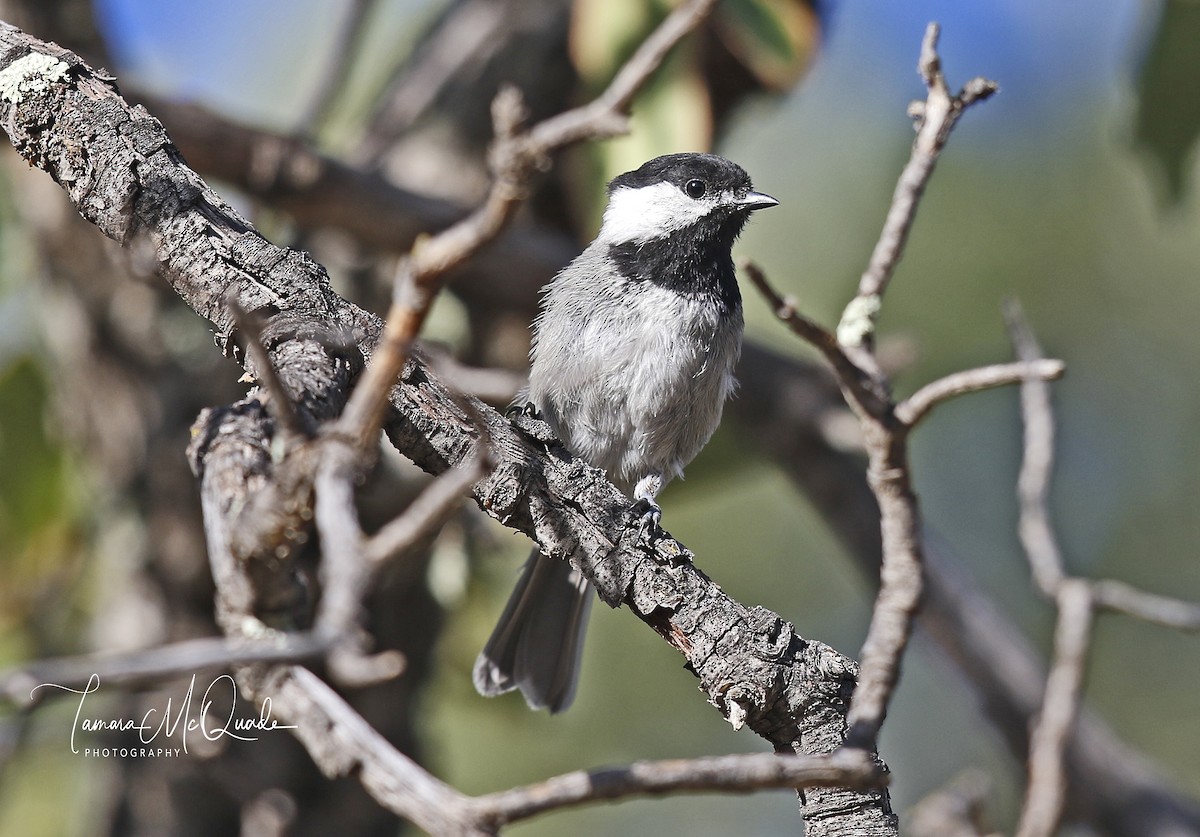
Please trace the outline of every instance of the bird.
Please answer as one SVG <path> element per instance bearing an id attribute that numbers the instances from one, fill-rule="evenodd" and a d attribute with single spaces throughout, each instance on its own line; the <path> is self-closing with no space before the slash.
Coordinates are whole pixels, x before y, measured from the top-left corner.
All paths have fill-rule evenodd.
<path id="1" fill-rule="evenodd" d="M 654 537 L 662 517 L 655 496 L 699 453 L 718 426 L 725 402 L 735 389 L 734 367 L 741 351 L 744 313 L 730 249 L 753 212 L 778 205 L 776 198 L 754 190 L 748 173 L 738 164 L 712 153 L 677 153 L 658 157 L 610 181 L 600 230 L 590 245 L 543 288 L 540 309 L 533 325 L 528 386 L 513 403 L 529 405 L 571 452 L 604 471 L 621 490 L 631 495 L 643 537 Z M 519 689 L 530 708 L 561 712 L 573 702 L 587 620 L 593 598 L 589 581 L 569 561 L 550 558 L 534 548 L 495 629 L 474 664 L 473 683 L 486 698 Z"/>

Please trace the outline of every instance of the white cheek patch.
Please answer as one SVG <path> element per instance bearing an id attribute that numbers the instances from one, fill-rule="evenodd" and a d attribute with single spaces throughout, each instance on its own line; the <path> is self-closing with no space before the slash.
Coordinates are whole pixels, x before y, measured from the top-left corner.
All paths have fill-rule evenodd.
<path id="1" fill-rule="evenodd" d="M 663 182 L 639 188 L 619 187 L 611 193 L 598 238 L 612 244 L 647 241 L 667 236 L 676 231 L 693 225 L 712 211 L 717 205 L 713 195 L 696 200 L 688 197 L 675 185 Z"/>

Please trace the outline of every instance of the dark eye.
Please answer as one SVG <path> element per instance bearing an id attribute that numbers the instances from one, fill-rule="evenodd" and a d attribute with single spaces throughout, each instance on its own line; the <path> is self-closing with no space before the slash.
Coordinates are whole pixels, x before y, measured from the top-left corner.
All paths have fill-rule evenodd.
<path id="1" fill-rule="evenodd" d="M 706 185 L 702 180 L 696 179 L 688 180 L 684 187 L 685 192 L 691 199 L 698 199 L 704 195 L 706 191 Z"/>

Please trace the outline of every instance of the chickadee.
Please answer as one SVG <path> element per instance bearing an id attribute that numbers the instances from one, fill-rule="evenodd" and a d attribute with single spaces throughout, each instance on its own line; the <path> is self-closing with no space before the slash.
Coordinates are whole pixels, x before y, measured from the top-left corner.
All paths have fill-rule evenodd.
<path id="1" fill-rule="evenodd" d="M 606 472 L 619 488 L 632 494 L 645 528 L 657 529 L 660 513 L 654 497 L 702 448 L 718 426 L 724 403 L 735 387 L 733 369 L 740 353 L 744 317 L 730 250 L 752 211 L 778 205 L 774 198 L 755 191 L 743 168 L 714 154 L 681 153 L 659 157 L 611 181 L 602 226 L 597 238 L 544 288 L 541 310 L 535 322 L 527 398 L 570 450 Z M 530 708 L 560 712 L 572 702 L 591 598 L 589 581 L 568 561 L 552 559 L 534 550 L 493 633 L 477 660 L 472 675 L 477 691 L 489 697 L 519 688 Z"/>

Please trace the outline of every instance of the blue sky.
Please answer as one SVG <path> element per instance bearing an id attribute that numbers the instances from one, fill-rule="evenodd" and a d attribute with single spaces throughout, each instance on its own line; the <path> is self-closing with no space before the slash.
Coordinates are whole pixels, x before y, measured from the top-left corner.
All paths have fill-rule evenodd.
<path id="1" fill-rule="evenodd" d="M 823 61 L 835 62 L 861 92 L 864 79 L 874 88 L 865 92 L 892 100 L 919 92 L 912 66 L 925 22 L 937 19 L 943 26 L 942 54 L 951 81 L 961 82 L 966 71 L 1001 79 L 1006 96 L 986 110 L 991 133 L 1002 126 L 1019 132 L 1030 117 L 1103 96 L 1127 84 L 1153 6 L 1132 0 L 1107 0 L 1086 5 L 1019 0 L 1000 2 L 854 0 L 828 3 L 830 23 Z M 202 4 L 168 0 L 98 0 L 102 25 L 111 41 L 118 70 L 146 84 L 271 124 L 282 121 L 302 103 L 304 91 L 314 86 L 327 61 L 329 43 L 347 4 L 336 0 L 209 0 Z M 438 5 L 434 0 L 396 0 L 383 4 L 380 25 L 386 43 L 388 26 L 395 28 L 394 41 L 401 44 L 404 25 Z M 263 99 L 263 86 L 277 94 Z"/>

